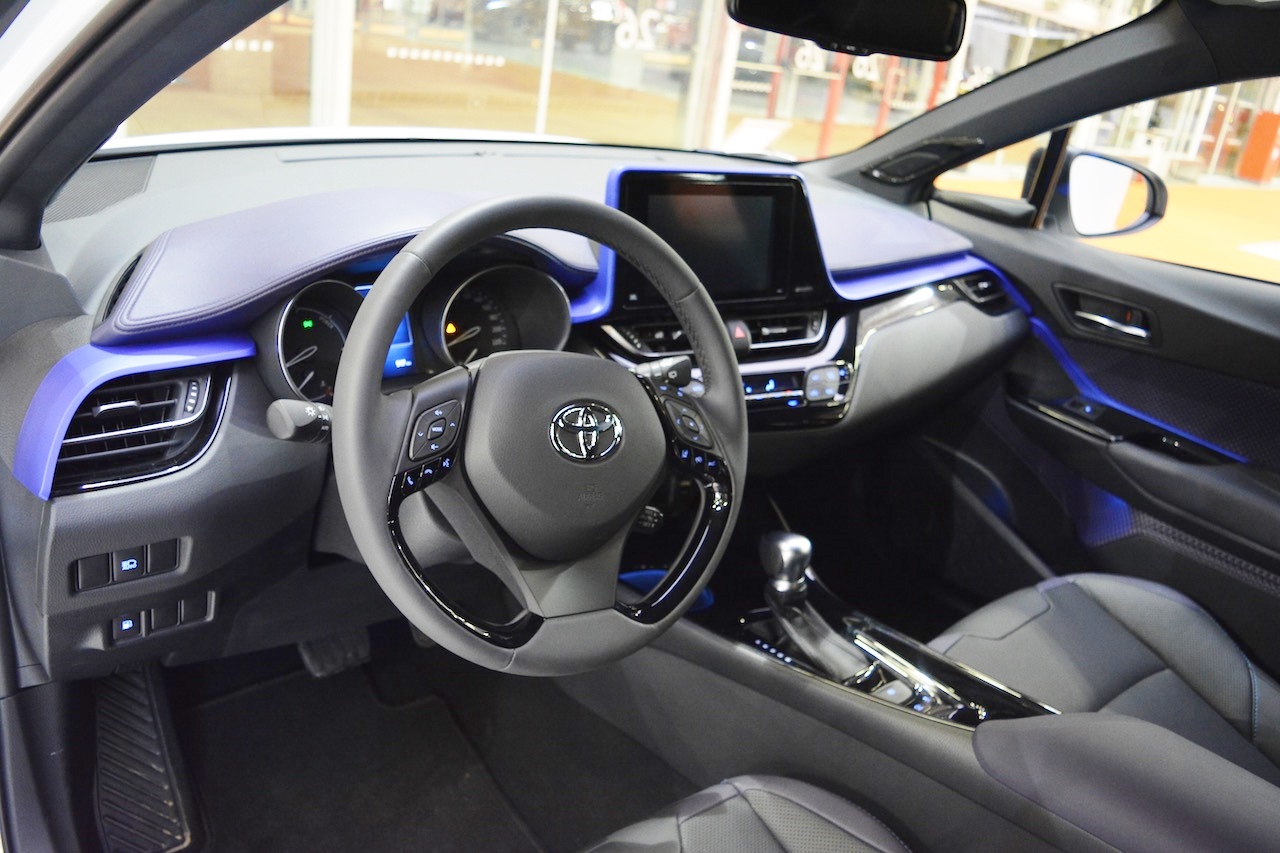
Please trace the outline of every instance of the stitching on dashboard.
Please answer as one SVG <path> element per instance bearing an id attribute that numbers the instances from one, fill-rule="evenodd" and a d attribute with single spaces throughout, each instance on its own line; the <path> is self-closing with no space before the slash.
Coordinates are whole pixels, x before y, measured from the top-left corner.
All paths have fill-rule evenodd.
<path id="1" fill-rule="evenodd" d="M 174 231 L 170 230 L 165 232 L 145 251 L 143 260 L 133 277 L 126 285 L 126 291 L 123 295 L 118 306 L 107 319 L 118 328 L 122 328 L 115 318 L 125 318 L 129 311 L 136 302 L 139 295 L 145 290 L 145 286 L 158 264 Z"/>
<path id="2" fill-rule="evenodd" d="M 281 291 L 297 283 L 300 278 L 319 273 L 336 264 L 344 263 L 374 251 L 390 249 L 401 245 L 413 235 L 406 233 L 345 249 L 339 253 L 295 267 L 272 281 L 263 289 L 252 294 L 250 299 L 246 300 L 243 294 L 221 301 L 197 313 L 187 310 L 177 314 L 160 315 L 164 320 L 143 321 L 130 324 L 112 321 L 118 333 L 130 336 L 143 335 L 182 325 L 197 319 L 204 320 L 219 319 L 253 301 L 263 300 L 274 297 Z M 157 250 L 157 258 L 162 254 Z M 127 308 L 133 308 L 132 303 Z"/>

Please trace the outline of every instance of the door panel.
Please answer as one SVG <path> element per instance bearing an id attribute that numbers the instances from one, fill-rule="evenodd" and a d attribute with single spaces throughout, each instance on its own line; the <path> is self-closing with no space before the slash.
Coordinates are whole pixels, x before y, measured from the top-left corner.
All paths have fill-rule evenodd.
<path id="1" fill-rule="evenodd" d="M 972 239 L 979 255 L 1004 270 L 1031 312 L 1034 334 L 1008 369 L 1003 386 L 1008 417 L 1032 452 L 1045 458 L 1028 466 L 1058 499 L 1073 523 L 1075 539 L 1097 568 L 1166 582 L 1197 600 L 1232 630 L 1256 659 L 1274 673 L 1280 670 L 1280 644 L 1273 628 L 1280 616 L 1280 357 L 1280 286 L 1110 253 L 1061 235 L 1001 226 L 935 202 L 934 217 Z"/>

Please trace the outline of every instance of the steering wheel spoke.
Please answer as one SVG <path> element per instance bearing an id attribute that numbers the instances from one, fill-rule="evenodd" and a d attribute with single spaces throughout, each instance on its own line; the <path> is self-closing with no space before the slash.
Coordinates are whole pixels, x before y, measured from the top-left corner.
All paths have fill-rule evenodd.
<path id="1" fill-rule="evenodd" d="M 663 424 L 668 444 L 669 462 L 672 472 L 693 482 L 699 491 L 699 504 L 688 538 L 664 578 L 639 600 L 618 601 L 615 606 L 618 611 L 641 623 L 654 624 L 667 617 L 698 588 L 715 556 L 717 546 L 729 532 L 734 504 L 733 480 L 714 436 L 714 429 L 700 407 L 697 396 L 682 388 L 645 375 L 639 375 Z"/>

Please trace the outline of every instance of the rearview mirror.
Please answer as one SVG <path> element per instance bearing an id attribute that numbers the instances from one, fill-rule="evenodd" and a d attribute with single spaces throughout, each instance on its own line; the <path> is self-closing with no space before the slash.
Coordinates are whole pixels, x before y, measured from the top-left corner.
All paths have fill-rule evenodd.
<path id="1" fill-rule="evenodd" d="M 1151 226 L 1164 215 L 1168 193 L 1158 176 L 1144 167 L 1092 153 L 1079 153 L 1073 156 L 1067 168 L 1064 184 L 1069 204 L 1071 225 L 1080 236 L 1093 237 L 1130 233 Z"/>
<path id="2" fill-rule="evenodd" d="M 963 0 L 772 0 L 728 0 L 728 14 L 744 26 L 772 31 L 812 41 L 824 49 L 862 55 L 880 53 L 930 60 L 949 60 L 957 53 L 964 33 L 967 6 Z"/>

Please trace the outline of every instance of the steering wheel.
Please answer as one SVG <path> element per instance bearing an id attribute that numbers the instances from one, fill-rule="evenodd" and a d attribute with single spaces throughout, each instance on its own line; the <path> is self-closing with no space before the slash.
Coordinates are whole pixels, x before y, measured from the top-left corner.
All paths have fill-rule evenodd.
<path id="1" fill-rule="evenodd" d="M 613 208 L 577 198 L 521 197 L 486 201 L 446 217 L 413 239 L 384 269 L 355 318 L 341 360 L 334 393 L 333 456 L 341 502 L 360 554 L 389 599 L 421 632 L 463 658 L 492 669 L 528 675 L 557 675 L 585 671 L 629 654 L 655 639 L 691 606 L 714 571 L 736 519 L 747 454 L 746 414 L 741 380 L 727 333 L 706 291 L 683 260 L 649 229 Z M 566 352 L 507 351 L 439 374 L 407 390 L 382 393 L 383 365 L 395 332 L 415 298 L 446 263 L 484 239 L 529 227 L 570 231 L 611 247 L 651 281 L 669 304 L 692 345 L 706 391 L 697 397 L 658 378 L 643 378 L 609 359 Z M 673 470 L 695 482 L 701 501 L 691 533 L 661 582 L 644 596 L 619 595 L 618 577 L 624 542 L 645 503 Z M 432 566 L 476 563 L 465 571 L 494 573 L 516 602 L 517 616 L 485 616 L 492 608 L 463 609 L 433 578 Z"/>

